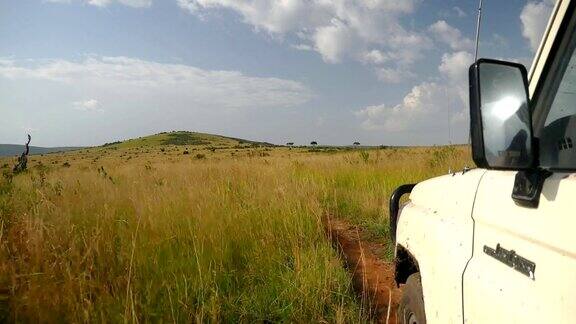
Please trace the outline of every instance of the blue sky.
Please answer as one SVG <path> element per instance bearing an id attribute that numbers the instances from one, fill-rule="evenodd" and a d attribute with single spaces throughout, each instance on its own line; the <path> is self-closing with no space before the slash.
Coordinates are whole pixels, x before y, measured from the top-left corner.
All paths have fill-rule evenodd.
<path id="1" fill-rule="evenodd" d="M 321 144 L 348 144 L 425 145 L 466 142 L 467 136 L 467 68 L 472 61 L 477 1 L 374 0 L 76 0 L 0 0 L 0 136 L 0 143 L 21 143 L 29 131 L 36 146 L 92 145 L 170 130 L 201 131 L 276 143 L 295 142 L 302 145 L 316 139 Z M 553 0 L 485 0 L 480 56 L 516 60 L 529 66 L 553 5 Z"/>

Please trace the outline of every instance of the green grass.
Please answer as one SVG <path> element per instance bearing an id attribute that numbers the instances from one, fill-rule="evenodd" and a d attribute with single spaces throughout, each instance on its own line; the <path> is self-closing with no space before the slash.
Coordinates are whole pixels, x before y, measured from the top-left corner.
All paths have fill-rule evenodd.
<path id="1" fill-rule="evenodd" d="M 387 203 L 390 192 L 400 184 L 422 180 L 468 163 L 467 150 L 462 147 L 354 150 L 323 154 L 295 148 L 237 148 L 230 146 L 213 151 L 205 146 L 160 144 L 142 147 L 127 140 L 116 148 L 107 147 L 31 158 L 29 172 L 0 180 L 0 287 L 9 289 L 9 316 L 11 321 L 76 322 L 94 321 L 119 322 L 129 321 L 230 322 L 277 321 L 284 322 L 361 322 L 370 320 L 363 306 L 352 290 L 349 277 L 324 234 L 322 218 L 327 215 L 346 219 L 365 228 L 374 240 L 388 241 Z M 162 134 L 153 138 L 158 143 L 169 137 Z M 195 153 L 182 155 L 184 148 Z M 204 160 L 194 157 L 204 153 Z"/>

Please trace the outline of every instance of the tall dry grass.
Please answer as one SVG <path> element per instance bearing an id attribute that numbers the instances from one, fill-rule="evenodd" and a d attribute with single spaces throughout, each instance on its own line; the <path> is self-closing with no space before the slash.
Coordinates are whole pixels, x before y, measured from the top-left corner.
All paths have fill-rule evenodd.
<path id="1" fill-rule="evenodd" d="M 326 214 L 347 219 L 369 229 L 377 239 L 387 240 L 387 201 L 390 191 L 401 183 L 416 181 L 446 172 L 448 165 L 456 168 L 468 163 L 466 150 L 462 147 L 376 150 L 329 154 L 277 149 L 264 154 L 233 155 L 229 152 L 210 155 L 200 160 L 187 155 L 132 154 L 134 158 L 126 159 L 125 153 L 115 152 L 94 158 L 90 152 L 32 158 L 30 172 L 0 181 L 0 288 L 8 289 L 9 299 L 5 319 L 12 321 L 138 322 L 143 321 L 206 322 L 297 321 L 358 322 L 368 320 L 362 306 L 351 290 L 350 279 L 323 232 L 322 219 Z"/>

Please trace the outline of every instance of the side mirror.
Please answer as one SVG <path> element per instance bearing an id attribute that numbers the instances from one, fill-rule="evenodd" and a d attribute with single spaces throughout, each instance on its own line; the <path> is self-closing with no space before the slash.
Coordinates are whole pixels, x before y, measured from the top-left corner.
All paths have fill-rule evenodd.
<path id="1" fill-rule="evenodd" d="M 531 114 L 529 106 L 527 74 L 525 67 L 521 64 L 487 59 L 480 59 L 469 68 L 470 104 L 470 127 L 473 159 L 477 166 L 483 168 L 525 170 L 534 167 L 533 137 Z"/>

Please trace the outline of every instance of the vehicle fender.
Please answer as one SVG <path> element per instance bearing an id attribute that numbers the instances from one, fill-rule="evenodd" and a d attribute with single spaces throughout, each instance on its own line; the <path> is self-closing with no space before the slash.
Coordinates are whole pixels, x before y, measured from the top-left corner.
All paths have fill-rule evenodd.
<path id="1" fill-rule="evenodd" d="M 421 274 L 426 314 L 428 323 L 451 323 L 462 322 L 462 276 L 468 261 L 472 254 L 473 232 L 473 221 L 471 216 L 476 192 L 480 180 L 485 170 L 475 169 L 467 172 L 460 172 L 427 180 L 416 185 L 410 195 L 410 200 L 402 209 L 398 219 L 396 237 L 397 246 L 396 251 L 397 263 L 407 255 L 416 263 L 414 267 L 403 267 L 409 271 L 418 270 Z M 397 278 L 406 278 L 410 274 L 397 273 Z"/>

